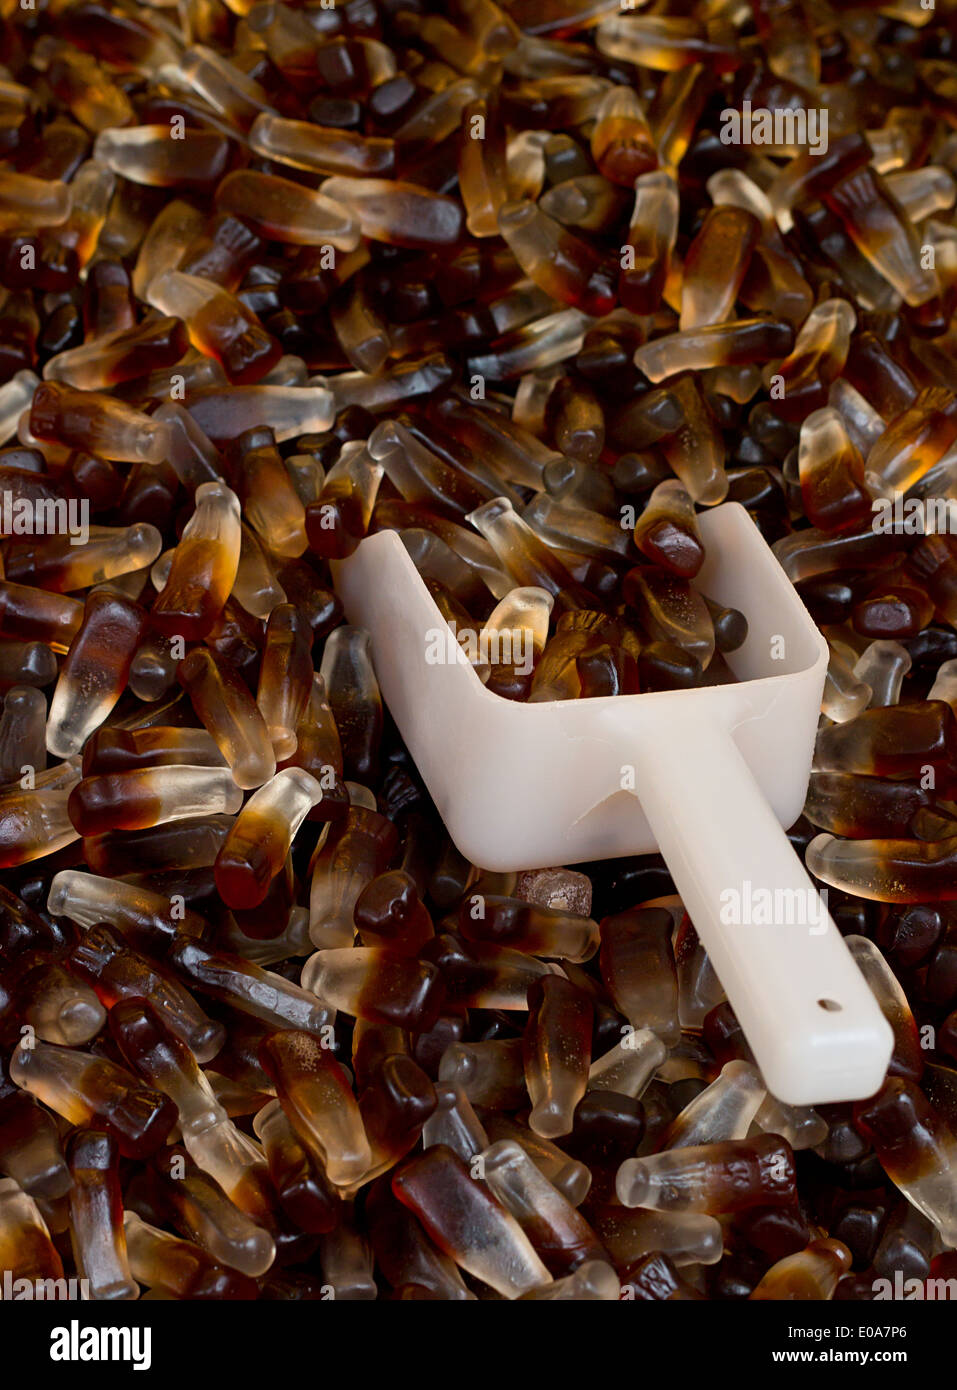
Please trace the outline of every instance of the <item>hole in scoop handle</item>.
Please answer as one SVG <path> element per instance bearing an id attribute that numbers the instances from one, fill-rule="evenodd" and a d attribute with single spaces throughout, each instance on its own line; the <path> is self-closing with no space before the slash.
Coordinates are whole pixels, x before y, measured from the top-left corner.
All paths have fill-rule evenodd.
<path id="1" fill-rule="evenodd" d="M 872 1095 L 883 1082 L 893 1042 L 891 1030 L 811 880 L 727 730 L 693 717 L 669 718 L 659 737 L 643 738 L 636 764 L 638 795 L 678 891 L 739 1020 L 771 1092 L 785 1103 L 804 1105 L 852 1100 Z"/>

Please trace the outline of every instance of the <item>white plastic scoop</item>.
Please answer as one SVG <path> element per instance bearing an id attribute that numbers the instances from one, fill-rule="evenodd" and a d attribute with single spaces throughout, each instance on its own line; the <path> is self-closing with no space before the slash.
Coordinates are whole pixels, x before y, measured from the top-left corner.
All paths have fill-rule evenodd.
<path id="1" fill-rule="evenodd" d="M 495 872 L 537 868 L 660 851 L 773 1093 L 785 1103 L 801 1105 L 858 1099 L 874 1094 L 884 1079 L 892 1045 L 891 1030 L 783 830 L 799 817 L 805 799 L 827 661 L 827 645 L 745 509 L 729 502 L 698 516 L 707 558 L 694 584 L 714 601 L 743 611 L 750 625 L 747 641 L 726 659 L 740 683 L 697 689 L 527 704 L 507 700 L 486 689 L 455 642 L 447 664 L 434 664 L 435 633 L 445 622 L 396 532 L 371 535 L 336 570 L 336 584 L 350 622 L 368 629 L 381 692 L 456 846 L 471 862 Z"/>

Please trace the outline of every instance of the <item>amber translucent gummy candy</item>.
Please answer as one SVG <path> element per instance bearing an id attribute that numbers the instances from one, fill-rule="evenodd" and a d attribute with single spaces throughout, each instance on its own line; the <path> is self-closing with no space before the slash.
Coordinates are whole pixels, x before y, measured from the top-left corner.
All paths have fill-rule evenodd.
<path id="1" fill-rule="evenodd" d="M 261 1062 L 275 1083 L 280 1102 L 302 1143 L 336 1186 L 348 1186 L 362 1178 L 373 1160 L 356 1102 L 342 1069 L 330 1052 L 315 1038 L 300 1032 L 281 1031 L 264 1040 L 261 1050 Z"/>
<path id="2" fill-rule="evenodd" d="M 207 635 L 221 612 L 235 581 L 240 547 L 239 499 L 221 483 L 204 483 L 196 490 L 194 511 L 175 550 L 169 575 L 154 604 L 151 615 L 153 624 L 168 636 L 180 636 L 187 640 L 199 640 Z"/>
<path id="3" fill-rule="evenodd" d="M 177 674 L 199 717 L 213 738 L 229 765 L 237 785 L 248 789 L 260 786 L 274 774 L 276 762 L 265 721 L 247 687 L 240 677 L 226 662 L 216 659 L 207 649 L 194 648 L 180 666 Z"/>
<path id="4" fill-rule="evenodd" d="M 164 1142 L 175 1120 L 175 1108 L 160 1094 L 142 1085 L 125 1069 L 109 1061 L 70 1049 L 37 1042 L 30 1049 L 18 1048 L 10 1062 L 11 1078 L 74 1125 L 99 1125 L 115 1138 L 124 1157 L 145 1157 L 155 1152 Z"/>

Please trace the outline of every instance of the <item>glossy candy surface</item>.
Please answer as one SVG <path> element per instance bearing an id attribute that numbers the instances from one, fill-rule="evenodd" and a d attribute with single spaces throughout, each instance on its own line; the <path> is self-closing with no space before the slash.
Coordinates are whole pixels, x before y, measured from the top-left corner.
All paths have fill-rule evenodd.
<path id="1" fill-rule="evenodd" d="M 951 1274 L 957 1231 L 957 698 L 955 81 L 952 6 L 675 3 L 549 0 L 147 5 L 58 0 L 44 7 L 2 6 L 0 48 L 0 1267 L 24 1278 L 85 1277 L 96 1299 L 557 1301 L 817 1300 L 875 1297 L 877 1279 Z M 467 662 L 490 698 L 546 704 L 734 681 L 752 614 L 720 606 L 697 580 L 707 560 L 700 515 L 727 498 L 746 507 L 829 641 L 829 671 L 805 816 L 790 830 L 895 1036 L 888 1079 L 857 1106 L 788 1107 L 771 1094 L 658 856 L 495 874 L 462 858 L 383 704 L 367 632 L 343 624 L 336 565 L 378 530 L 396 530 L 443 615 L 429 659 Z M 745 110 L 790 118 L 768 140 L 745 138 Z M 800 117 L 827 113 L 826 149 L 800 137 Z M 503 813 L 521 791 L 505 758 L 497 768 Z"/>

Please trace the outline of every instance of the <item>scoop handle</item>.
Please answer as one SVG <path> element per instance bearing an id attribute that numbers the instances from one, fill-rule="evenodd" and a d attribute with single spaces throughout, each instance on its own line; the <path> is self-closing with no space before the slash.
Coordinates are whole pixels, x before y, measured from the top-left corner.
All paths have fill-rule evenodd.
<path id="1" fill-rule="evenodd" d="M 679 894 L 732 1005 L 772 1095 L 799 1106 L 870 1097 L 883 1083 L 893 1043 L 892 1031 L 810 879 L 728 731 L 690 712 L 664 721 L 657 738 L 642 738 L 636 762 L 637 793 Z"/>

